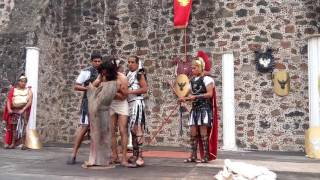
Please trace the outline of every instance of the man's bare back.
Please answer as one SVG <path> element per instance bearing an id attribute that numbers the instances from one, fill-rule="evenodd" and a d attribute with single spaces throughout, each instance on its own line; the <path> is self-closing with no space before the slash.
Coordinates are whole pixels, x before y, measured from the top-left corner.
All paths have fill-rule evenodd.
<path id="1" fill-rule="evenodd" d="M 127 78 L 123 73 L 119 72 L 118 71 L 117 81 L 118 91 L 115 98 L 117 100 L 126 100 L 128 93 L 128 82 Z"/>

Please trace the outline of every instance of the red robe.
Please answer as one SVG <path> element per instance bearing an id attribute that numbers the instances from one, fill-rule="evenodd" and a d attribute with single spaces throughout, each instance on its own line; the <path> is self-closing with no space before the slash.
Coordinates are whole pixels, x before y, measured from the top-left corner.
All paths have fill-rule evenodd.
<path id="1" fill-rule="evenodd" d="M 6 144 L 10 145 L 12 141 L 12 133 L 9 132 L 13 130 L 13 125 L 11 123 L 11 119 L 9 115 L 7 107 L 7 104 L 8 102 L 10 107 L 12 105 L 12 101 L 14 92 L 14 87 L 15 89 L 14 85 L 9 91 L 6 103 L 5 104 L 4 111 L 3 115 L 2 120 L 6 121 L 6 125 L 5 142 Z"/>
<path id="2" fill-rule="evenodd" d="M 209 139 L 209 160 L 215 160 L 217 157 L 218 139 L 218 116 L 217 101 L 216 94 L 216 90 L 214 87 L 213 92 L 212 100 L 213 108 L 213 113 L 214 111 L 213 117 L 212 128 L 208 128 Z M 199 138 L 199 148 L 201 159 L 205 158 L 204 157 L 204 152 L 203 143 L 201 138 Z"/>
<path id="3" fill-rule="evenodd" d="M 12 133 L 9 133 L 14 130 L 13 128 L 13 124 L 11 122 L 11 118 L 8 112 L 7 105 L 8 102 L 11 108 L 12 104 L 12 103 L 14 92 L 15 87 L 13 86 L 9 91 L 6 103 L 5 104 L 2 120 L 6 121 L 6 128 L 5 139 L 5 143 L 9 145 L 12 143 Z M 31 107 L 31 106 L 26 110 L 29 116 L 30 112 L 29 114 Z M 32 87 L 27 87 L 30 88 Z"/>

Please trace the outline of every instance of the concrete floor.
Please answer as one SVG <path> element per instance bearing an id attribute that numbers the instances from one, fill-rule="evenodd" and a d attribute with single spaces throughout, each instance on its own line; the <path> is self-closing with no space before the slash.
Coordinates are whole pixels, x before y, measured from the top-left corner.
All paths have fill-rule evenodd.
<path id="1" fill-rule="evenodd" d="M 87 160 L 89 151 L 87 146 L 82 147 L 76 165 L 66 165 L 66 159 L 71 152 L 71 148 L 59 146 L 47 146 L 41 150 L 30 150 L 22 151 L 17 149 L 11 150 L 0 149 L 0 179 L 7 180 L 29 179 L 40 180 L 49 180 L 94 179 L 144 179 L 206 179 L 214 179 L 214 175 L 218 173 L 222 169 L 224 159 L 230 159 L 233 161 L 239 161 L 266 167 L 276 173 L 279 179 L 289 180 L 296 179 L 313 180 L 320 179 L 320 160 L 308 159 L 301 153 L 264 152 L 235 152 L 219 151 L 219 159 L 206 164 L 190 164 L 183 163 L 183 159 L 189 155 L 184 149 L 179 148 L 157 147 L 147 147 L 144 154 L 146 163 L 145 167 L 132 169 L 119 166 L 111 169 L 103 170 L 92 170 L 80 168 L 83 161 Z"/>

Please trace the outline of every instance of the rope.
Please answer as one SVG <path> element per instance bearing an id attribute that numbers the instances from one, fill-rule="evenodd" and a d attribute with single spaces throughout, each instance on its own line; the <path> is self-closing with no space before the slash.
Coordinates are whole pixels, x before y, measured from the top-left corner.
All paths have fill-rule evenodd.
<path id="1" fill-rule="evenodd" d="M 187 38 L 186 27 L 184 30 L 184 34 L 185 38 L 184 37 L 185 42 L 184 40 L 185 52 L 185 59 L 187 62 Z"/>
<path id="2" fill-rule="evenodd" d="M 17 137 L 18 139 L 23 137 L 24 122 L 23 117 L 22 119 L 22 115 L 19 114 L 18 116 L 18 120 L 16 129 L 17 133 Z"/>
<path id="3" fill-rule="evenodd" d="M 151 138 L 148 144 L 152 144 L 151 143 L 158 134 L 162 129 L 166 123 L 169 123 L 169 119 L 175 111 L 179 105 L 179 103 L 177 103 L 177 104 L 171 111 L 169 115 L 170 116 L 168 116 L 163 120 L 161 125 L 156 132 Z"/>

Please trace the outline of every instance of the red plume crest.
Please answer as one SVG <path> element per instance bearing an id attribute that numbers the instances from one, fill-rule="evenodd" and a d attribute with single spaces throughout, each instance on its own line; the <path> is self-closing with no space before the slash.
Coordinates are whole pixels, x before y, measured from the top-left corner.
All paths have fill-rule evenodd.
<path id="1" fill-rule="evenodd" d="M 205 62 L 205 66 L 204 70 L 206 71 L 210 71 L 211 69 L 211 62 L 208 55 L 203 51 L 198 51 L 197 56 L 197 57 L 201 57 L 204 61 Z"/>

